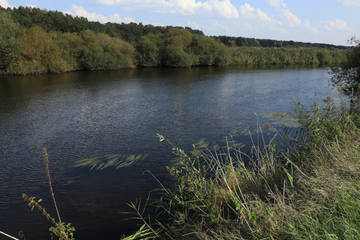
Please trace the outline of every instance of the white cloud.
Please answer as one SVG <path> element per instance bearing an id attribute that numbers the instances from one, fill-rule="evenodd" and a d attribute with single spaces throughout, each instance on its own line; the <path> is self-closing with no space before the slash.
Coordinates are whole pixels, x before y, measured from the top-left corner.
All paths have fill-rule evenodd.
<path id="1" fill-rule="evenodd" d="M 9 5 L 8 1 L 6 0 L 0 0 L 0 6 L 4 8 L 9 8 L 7 7 L 13 8 L 14 6 Z"/>
<path id="2" fill-rule="evenodd" d="M 339 20 L 337 19 L 333 21 L 332 20 L 328 21 L 326 21 L 319 23 L 319 25 L 320 27 L 329 31 L 352 31 L 343 20 Z"/>
<path id="3" fill-rule="evenodd" d="M 32 8 L 36 8 L 36 6 L 35 5 L 27 4 L 26 3 L 25 7 Z"/>
<path id="4" fill-rule="evenodd" d="M 263 0 L 272 6 L 276 7 L 278 8 L 282 6 L 282 7 L 286 7 L 286 4 L 282 2 L 284 1 L 282 0 Z"/>
<path id="5" fill-rule="evenodd" d="M 213 27 L 217 29 L 221 29 L 224 30 L 229 31 L 229 27 L 225 25 L 219 24 L 218 21 L 214 20 L 209 20 L 207 21 L 211 22 L 212 26 Z"/>
<path id="6" fill-rule="evenodd" d="M 337 2 L 339 2 L 346 6 L 360 6 L 360 0 L 337 0 Z"/>
<path id="7" fill-rule="evenodd" d="M 273 26 L 270 26 L 269 28 L 271 32 L 272 32 L 287 33 L 286 29 Z"/>
<path id="8" fill-rule="evenodd" d="M 189 26 L 194 28 L 195 27 L 197 29 L 203 29 L 207 30 L 214 31 L 214 29 L 210 27 L 195 23 L 196 22 L 192 22 L 188 21 L 188 24 Z"/>
<path id="9" fill-rule="evenodd" d="M 0 6 L 4 8 L 8 8 L 8 7 L 12 9 L 14 8 L 18 8 L 17 7 L 9 4 L 8 1 L 9 0 L 0 0 Z M 23 7 L 32 8 L 37 8 L 35 5 L 27 4 Z"/>
<path id="10" fill-rule="evenodd" d="M 165 25 L 161 23 L 153 23 L 146 21 L 139 21 L 144 25 L 148 25 L 159 26 L 164 27 Z"/>
<path id="11" fill-rule="evenodd" d="M 161 13 L 168 13 L 186 15 L 196 15 L 200 14 L 213 15 L 217 15 L 226 18 L 237 18 L 239 14 L 236 8 L 231 4 L 230 0 L 209 0 L 204 2 L 193 0 L 128 0 L 95 0 L 98 4 L 110 6 L 116 6 L 118 5 L 123 6 L 124 9 L 128 11 L 133 11 L 143 9 L 150 10 Z"/>
<path id="12" fill-rule="evenodd" d="M 257 27 L 255 27 L 249 26 L 251 25 L 247 22 L 244 24 L 243 25 L 244 30 L 249 31 L 253 31 L 257 30 Z"/>
<path id="13" fill-rule="evenodd" d="M 282 24 L 280 21 L 274 20 L 265 13 L 263 12 L 258 8 L 256 9 L 250 6 L 250 4 L 246 3 L 242 6 L 240 6 L 240 11 L 243 17 L 247 19 L 254 20 L 258 20 L 275 23 L 282 25 Z"/>
<path id="14" fill-rule="evenodd" d="M 110 15 L 110 17 L 104 17 L 106 16 L 99 14 L 94 13 L 96 12 L 91 13 L 87 12 L 81 5 L 80 7 L 74 4 L 71 5 L 71 9 L 63 13 L 65 13 L 78 16 L 85 17 L 90 21 L 98 21 L 102 23 L 113 22 L 119 23 L 123 22 L 127 23 L 132 22 L 136 22 L 134 19 L 130 18 L 126 18 L 122 19 L 118 14 Z"/>
<path id="15" fill-rule="evenodd" d="M 191 25 L 197 28 L 199 28 L 199 25 L 198 24 L 194 22 L 188 21 L 187 23 L 190 27 Z"/>
<path id="16" fill-rule="evenodd" d="M 316 28 L 318 27 L 311 27 L 310 22 L 308 19 L 305 19 L 305 24 L 306 28 L 310 29 L 314 34 L 317 34 L 318 29 Z"/>
<path id="17" fill-rule="evenodd" d="M 300 24 L 301 24 L 301 19 L 297 17 L 292 13 L 288 10 L 284 10 L 284 9 L 282 10 L 283 14 L 281 16 L 287 20 L 287 25 L 291 27 L 294 27 Z"/>
<path id="18" fill-rule="evenodd" d="M 129 17 L 125 17 L 124 19 L 121 19 L 119 15 L 116 12 L 114 15 L 110 15 L 110 17 L 106 18 L 106 22 L 114 22 L 119 23 L 123 22 L 125 23 L 136 22 L 135 20 Z"/>
<path id="19" fill-rule="evenodd" d="M 207 3 L 212 7 L 218 15 L 227 18 L 238 18 L 239 16 L 239 14 L 237 10 L 230 2 L 230 0 L 219 1 L 217 0 L 210 0 L 205 3 Z"/>

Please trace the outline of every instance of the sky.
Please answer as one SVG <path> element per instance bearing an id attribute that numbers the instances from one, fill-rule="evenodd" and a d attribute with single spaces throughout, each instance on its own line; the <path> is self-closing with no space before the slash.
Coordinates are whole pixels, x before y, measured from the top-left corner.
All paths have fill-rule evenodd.
<path id="1" fill-rule="evenodd" d="M 125 23 L 133 22 L 158 26 L 176 26 L 189 27 L 203 31 L 206 36 L 216 36 L 223 35 L 237 37 L 246 37 L 264 39 L 288 40 L 317 43 L 325 43 L 339 45 L 350 46 L 347 40 L 354 36 L 360 39 L 360 0 L 226 0 L 103 0 L 59 0 L 55 1 L 45 0 L 0 0 L 0 5 L 5 8 L 24 6 L 63 12 L 75 16 L 85 17 L 90 21 Z"/>

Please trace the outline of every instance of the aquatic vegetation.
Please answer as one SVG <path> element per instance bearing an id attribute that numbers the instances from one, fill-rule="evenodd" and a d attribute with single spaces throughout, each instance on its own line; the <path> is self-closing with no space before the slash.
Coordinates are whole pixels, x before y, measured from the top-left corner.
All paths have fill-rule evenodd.
<path id="1" fill-rule="evenodd" d="M 277 125 L 290 128 L 296 128 L 300 126 L 293 113 L 288 113 L 274 112 L 270 112 L 272 113 L 264 114 L 263 113 L 262 117 L 267 119 L 273 123 L 273 125 Z M 267 127 L 265 126 L 264 126 L 265 128 Z"/>
<path id="2" fill-rule="evenodd" d="M 227 146 L 216 151 L 205 149 L 200 150 L 195 147 L 190 155 L 175 146 L 167 139 L 159 135 L 160 141 L 168 142 L 179 159 L 177 165 L 167 167 L 168 173 L 179 181 L 174 189 L 164 189 L 163 197 L 154 202 L 170 220 L 164 223 L 139 214 L 139 218 L 143 220 L 145 225 L 135 234 L 125 239 L 134 239 L 143 233 L 143 239 L 304 239 L 358 239 L 360 235 L 359 210 L 357 206 L 360 202 L 360 170 L 359 153 L 360 119 L 358 115 L 344 111 L 337 112 L 333 102 L 329 102 L 323 107 L 314 102 L 308 110 L 295 100 L 296 107 L 295 118 L 301 126 L 295 136 L 296 144 L 289 152 L 277 147 L 277 141 L 270 141 L 262 147 L 254 145 L 250 154 L 244 153 L 238 148 L 232 146 L 229 140 Z M 140 206 L 132 204 L 133 209 Z M 264 127 L 271 128 L 269 124 Z"/>

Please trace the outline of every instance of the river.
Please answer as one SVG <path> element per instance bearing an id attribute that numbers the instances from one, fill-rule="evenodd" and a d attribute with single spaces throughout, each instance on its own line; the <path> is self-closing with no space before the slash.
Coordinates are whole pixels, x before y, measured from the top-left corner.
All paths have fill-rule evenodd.
<path id="1" fill-rule="evenodd" d="M 293 98 L 308 106 L 311 99 L 322 99 L 329 95 L 339 103 L 337 91 L 329 86 L 328 68 L 285 66 L 229 66 L 225 67 L 199 67 L 182 69 L 160 68 L 142 68 L 111 71 L 77 72 L 30 76 L 0 76 L 0 230 L 17 237 L 21 230 L 27 239 L 50 239 L 48 229 L 52 225 L 36 210 L 32 211 L 21 198 L 22 193 L 44 199 L 41 204 L 52 216 L 56 216 L 47 181 L 42 149 L 46 148 L 49 155 L 49 164 L 53 187 L 62 221 L 71 223 L 76 228 L 75 239 L 119 239 L 123 234 L 127 235 L 140 226 L 134 221 L 125 221 L 131 209 L 126 203 L 145 200 L 151 190 L 159 187 L 158 182 L 148 171 L 167 187 L 171 187 L 173 183 L 164 168 L 174 158 L 169 145 L 158 140 L 157 133 L 162 134 L 177 146 L 189 151 L 193 143 L 203 138 L 208 142 L 221 143 L 225 137 L 240 129 L 254 130 L 258 124 L 268 122 L 276 126 L 277 122 L 268 115 L 274 112 L 290 112 L 294 109 Z M 91 170 L 87 167 L 73 167 L 79 160 L 96 157 L 100 159 L 115 154 L 127 156 L 133 154 L 147 154 L 147 158 L 129 167 L 117 169 L 110 167 L 103 170 Z M 236 135 L 236 140 L 245 144 L 245 149 L 251 145 L 250 137 Z"/>

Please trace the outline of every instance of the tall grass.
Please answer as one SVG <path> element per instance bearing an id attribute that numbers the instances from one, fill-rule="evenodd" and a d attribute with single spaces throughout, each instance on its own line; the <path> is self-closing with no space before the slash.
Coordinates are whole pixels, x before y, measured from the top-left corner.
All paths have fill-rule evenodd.
<path id="1" fill-rule="evenodd" d="M 49 184 L 50 191 L 54 204 L 57 214 L 59 220 L 57 223 L 54 217 L 53 219 L 48 212 L 40 205 L 41 200 L 43 199 L 35 200 L 35 197 L 29 197 L 24 193 L 23 192 L 22 197 L 26 203 L 30 206 L 32 211 L 35 207 L 36 208 L 45 216 L 47 220 L 53 224 L 54 224 L 54 226 L 49 228 L 49 231 L 57 236 L 59 240 L 76 240 L 73 236 L 73 231 L 74 233 L 75 229 L 71 224 L 72 223 L 66 223 L 61 221 L 60 215 L 55 198 L 54 192 L 53 191 L 51 178 L 49 168 L 49 163 L 48 154 L 45 148 L 44 147 L 43 152 L 45 165 L 45 169 L 47 180 Z M 53 239 L 53 237 L 50 238 Z"/>
<path id="2" fill-rule="evenodd" d="M 318 102 L 307 109 L 297 102 L 296 118 L 303 127 L 298 130 L 296 138 L 297 144 L 287 151 L 279 150 L 274 140 L 261 147 L 254 145 L 251 153 L 244 153 L 229 141 L 225 148 L 214 151 L 197 149 L 195 145 L 191 155 L 172 145 L 165 137 L 159 136 L 161 141 L 167 141 L 172 147 L 175 154 L 179 157 L 178 164 L 167 169 L 179 182 L 174 190 L 166 189 L 163 197 L 156 202 L 159 210 L 170 220 L 166 223 L 147 218 L 139 214 L 145 225 L 136 233 L 143 239 L 339 239 L 360 239 L 360 233 L 360 144 L 359 116 L 345 111 L 337 111 L 333 102 L 328 101 L 323 108 Z M 126 239 L 136 239 L 135 234 Z M 131 205 L 139 210 L 139 206 Z"/>

